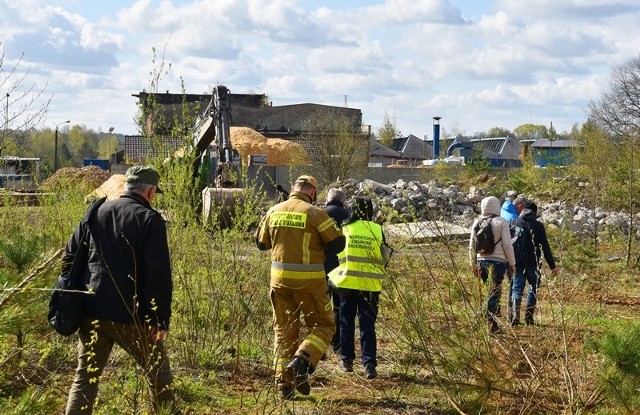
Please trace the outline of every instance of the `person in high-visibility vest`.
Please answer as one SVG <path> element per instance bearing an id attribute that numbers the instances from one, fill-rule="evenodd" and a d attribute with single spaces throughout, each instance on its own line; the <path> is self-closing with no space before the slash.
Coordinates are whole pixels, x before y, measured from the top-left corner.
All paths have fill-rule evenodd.
<path id="1" fill-rule="evenodd" d="M 288 199 L 271 207 L 262 219 L 254 236 L 257 246 L 261 250 L 271 249 L 271 300 L 273 312 L 273 324 L 275 335 L 275 378 L 281 399 L 293 399 L 295 395 L 294 389 L 305 396 L 311 393 L 307 375 L 313 372 L 327 349 L 335 331 L 335 325 L 324 268 L 325 251 L 335 253 L 342 251 L 345 245 L 345 237 L 332 218 L 322 209 L 311 203 L 316 200 L 318 186 L 317 179 L 304 174 L 297 179 Z M 307 329 L 306 337 L 300 341 L 301 315 Z"/>
<path id="2" fill-rule="evenodd" d="M 342 368 L 348 372 L 353 372 L 353 362 L 355 358 L 355 319 L 357 314 L 360 330 L 361 359 L 365 370 L 365 378 L 370 379 L 377 377 L 377 344 L 375 327 L 378 311 L 379 298 L 385 273 L 385 267 L 391 252 L 386 244 L 382 227 L 373 221 L 373 204 L 369 197 L 355 197 L 352 203 L 350 218 L 343 223 L 342 229 L 346 239 L 346 248 L 338 254 L 339 266 L 329 273 L 329 284 L 332 291 L 340 296 L 340 355 Z"/>

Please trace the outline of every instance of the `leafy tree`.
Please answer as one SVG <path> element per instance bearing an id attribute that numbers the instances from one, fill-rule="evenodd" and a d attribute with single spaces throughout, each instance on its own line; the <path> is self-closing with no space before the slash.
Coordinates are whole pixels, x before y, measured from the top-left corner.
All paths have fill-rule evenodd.
<path id="1" fill-rule="evenodd" d="M 320 177 L 327 183 L 333 182 L 339 178 L 346 178 L 354 176 L 356 172 L 366 169 L 368 161 L 369 143 L 369 138 L 361 132 L 360 126 L 355 124 L 353 120 L 330 109 L 318 111 L 304 123 L 304 132 L 302 136 L 305 140 L 307 149 L 314 164 L 321 167 Z"/>
<path id="2" fill-rule="evenodd" d="M 501 127 L 493 127 L 487 131 L 486 136 L 487 138 L 504 137 L 512 137 L 513 133 L 509 130 L 505 128 Z"/>
<path id="3" fill-rule="evenodd" d="M 109 136 L 103 137 L 99 140 L 98 147 L 98 157 L 106 159 L 110 158 L 111 155 L 117 151 L 119 143 L 117 138 L 113 135 L 109 134 Z"/>
<path id="4" fill-rule="evenodd" d="M 593 123 L 587 122 L 579 129 L 574 129 L 570 136 L 574 140 L 580 142 L 581 146 L 576 149 L 574 153 L 575 163 L 572 168 L 578 176 L 588 180 L 588 186 L 586 190 L 588 201 L 593 207 L 594 222 L 593 237 L 593 247 L 596 254 L 598 250 L 598 221 L 595 217 L 597 207 L 606 205 L 607 191 L 613 166 L 617 164 L 617 155 L 619 150 L 606 132 Z"/>
<path id="5" fill-rule="evenodd" d="M 548 137 L 549 133 L 547 127 L 543 125 L 539 125 L 528 123 L 527 124 L 523 124 L 517 127 L 513 131 L 513 133 L 518 140 L 531 140 L 544 139 Z"/>
<path id="6" fill-rule="evenodd" d="M 72 128 L 66 127 L 60 130 L 58 139 L 60 148 L 59 150 L 60 166 L 81 166 L 84 158 L 95 158 L 97 155 L 97 136 L 95 132 L 83 126 L 75 125 Z"/>
<path id="7" fill-rule="evenodd" d="M 378 135 L 380 143 L 388 147 L 392 147 L 393 140 L 401 134 L 398 130 L 394 118 L 390 117 L 388 113 L 385 113 L 383 126 L 378 130 Z"/>
<path id="8" fill-rule="evenodd" d="M 589 114 L 590 120 L 605 130 L 611 131 L 613 135 L 621 144 L 621 161 L 616 167 L 616 171 L 612 179 L 617 180 L 624 190 L 620 193 L 626 200 L 624 208 L 630 217 L 630 228 L 633 229 L 635 213 L 635 201 L 639 191 L 637 183 L 636 162 L 637 143 L 640 132 L 640 55 L 622 64 L 615 66 L 611 72 L 608 86 L 602 93 L 599 99 L 589 103 Z M 627 242 L 627 265 L 631 261 L 634 232 L 629 232 Z"/>

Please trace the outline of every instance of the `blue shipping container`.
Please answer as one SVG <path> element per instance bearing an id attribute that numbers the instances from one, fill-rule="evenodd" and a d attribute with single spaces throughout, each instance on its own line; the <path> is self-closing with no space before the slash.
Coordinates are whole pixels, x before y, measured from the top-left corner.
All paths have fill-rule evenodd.
<path id="1" fill-rule="evenodd" d="M 83 166 L 87 166 L 94 165 L 99 167 L 104 170 L 109 170 L 109 160 L 107 159 L 84 159 L 84 161 Z"/>

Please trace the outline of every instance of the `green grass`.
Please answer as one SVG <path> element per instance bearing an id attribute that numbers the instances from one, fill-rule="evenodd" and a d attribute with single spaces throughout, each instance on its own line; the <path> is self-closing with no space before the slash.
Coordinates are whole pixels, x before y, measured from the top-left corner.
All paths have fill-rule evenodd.
<path id="1" fill-rule="evenodd" d="M 640 315 L 639 288 L 635 269 L 628 269 L 623 262 L 602 260 L 625 252 L 624 239 L 609 238 L 596 255 L 588 249 L 588 243 L 560 230 L 549 232 L 553 247 L 563 269 L 560 275 L 546 280 L 540 288 L 539 326 L 510 328 L 502 317 L 503 333 L 490 336 L 481 314 L 487 290 L 469 274 L 466 240 L 413 245 L 397 239 L 393 244 L 403 247 L 393 256 L 381 300 L 378 324 L 379 378 L 368 382 L 359 363 L 352 375 L 341 372 L 334 354 L 321 364 L 312 378 L 312 395 L 292 402 L 277 402 L 271 371 L 273 337 L 269 299 L 269 257 L 253 246 L 252 229 L 268 202 L 256 193 L 241 212 L 237 227 L 225 230 L 200 225 L 190 209 L 181 209 L 179 201 L 159 198 L 157 207 L 170 213 L 169 237 L 174 275 L 174 315 L 168 344 L 178 397 L 184 409 L 199 414 L 452 414 L 461 412 L 478 414 L 627 413 L 640 409 L 635 399 L 626 398 L 636 381 L 629 373 L 617 371 L 615 363 L 596 342 L 606 333 L 618 333 Z M 41 268 L 22 290 L 0 292 L 0 413 L 61 414 L 75 367 L 75 336 L 66 339 L 54 334 L 45 322 L 48 293 L 59 271 L 59 262 Z M 5 243 L 36 240 L 34 251 L 47 253 L 62 247 L 86 208 L 82 195 L 69 195 L 36 207 L 0 206 L 0 235 Z M 124 352 L 116 347 L 101 382 L 96 414 L 151 413 L 141 373 Z M 5 288 L 13 288 L 45 260 L 37 255 L 20 269 L 9 255 L 0 252 L 0 277 Z M 608 387 L 615 379 L 622 387 L 617 391 Z"/>

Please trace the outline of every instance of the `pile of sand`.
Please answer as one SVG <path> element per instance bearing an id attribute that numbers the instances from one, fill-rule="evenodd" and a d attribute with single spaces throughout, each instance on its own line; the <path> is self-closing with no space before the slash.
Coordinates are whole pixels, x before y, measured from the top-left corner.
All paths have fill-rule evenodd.
<path id="1" fill-rule="evenodd" d="M 41 190 L 55 192 L 62 191 L 66 191 L 70 189 L 78 190 L 82 192 L 89 192 L 99 186 L 110 178 L 111 174 L 97 166 L 92 165 L 80 168 L 65 167 L 58 170 L 40 185 Z"/>
<path id="2" fill-rule="evenodd" d="M 89 201 L 98 199 L 106 196 L 108 200 L 112 200 L 116 199 L 121 195 L 124 190 L 125 176 L 124 174 L 113 174 L 108 180 L 103 183 L 98 187 L 87 197 Z"/>
<path id="3" fill-rule="evenodd" d="M 231 144 L 240 154 L 243 165 L 248 165 L 249 155 L 266 155 L 267 159 L 267 165 L 271 166 L 284 165 L 306 165 L 310 164 L 306 151 L 300 144 L 281 139 L 268 139 L 263 135 L 253 129 L 245 127 L 230 127 L 231 139 Z"/>

